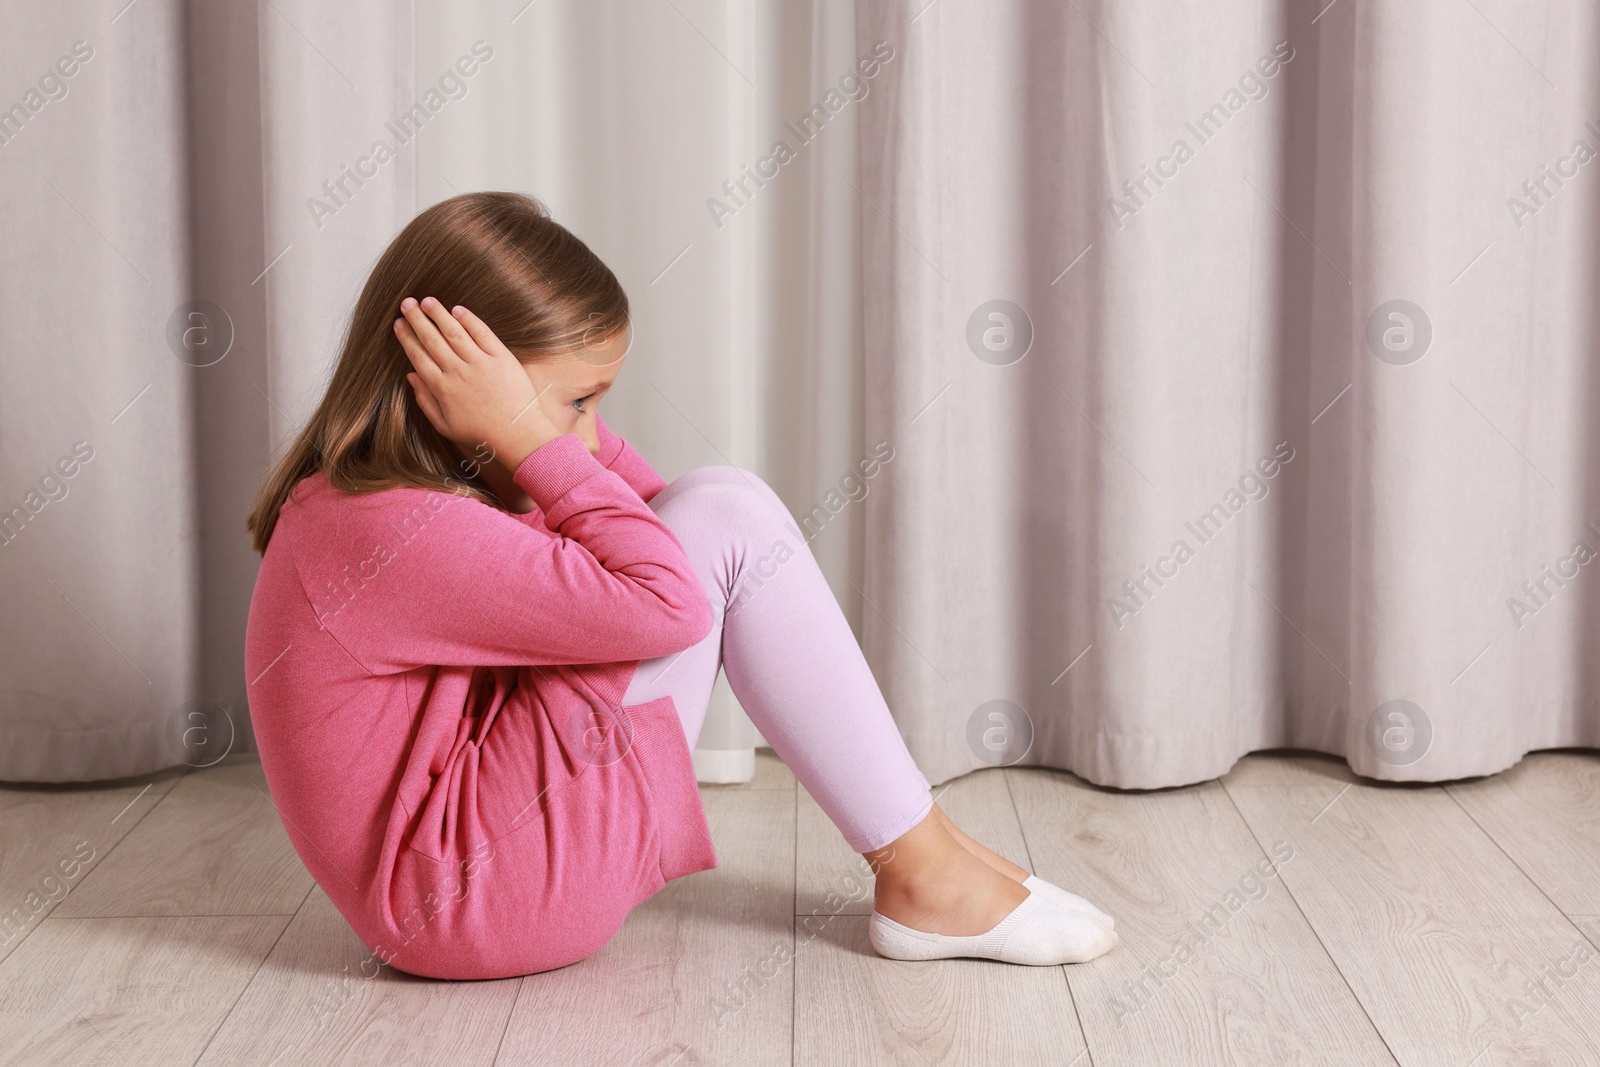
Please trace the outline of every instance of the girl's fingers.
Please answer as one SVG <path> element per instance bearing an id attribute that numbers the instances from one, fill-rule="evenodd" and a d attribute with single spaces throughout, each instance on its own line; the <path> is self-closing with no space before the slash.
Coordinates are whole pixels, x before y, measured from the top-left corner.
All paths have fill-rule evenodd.
<path id="1" fill-rule="evenodd" d="M 489 354 L 511 356 L 510 352 L 487 325 L 467 308 L 459 305 L 452 309 L 452 315 L 480 350 Z"/>
<path id="2" fill-rule="evenodd" d="M 440 332 L 438 326 L 420 304 L 408 297 L 401 305 L 402 314 L 423 346 L 441 370 L 453 370 L 462 359 Z"/>
<path id="3" fill-rule="evenodd" d="M 437 431 L 444 434 L 445 430 L 443 414 L 438 402 L 419 375 L 415 373 L 411 373 L 406 376 L 413 388 L 415 397 L 419 407 Z"/>
<path id="4" fill-rule="evenodd" d="M 452 314 L 442 303 L 429 296 L 420 305 L 445 340 L 449 344 L 456 355 L 464 361 L 470 362 L 482 354 L 474 340 Z"/>
<path id="5" fill-rule="evenodd" d="M 405 319 L 396 319 L 393 327 L 405 353 L 420 376 L 437 379 L 442 373 L 442 369 L 419 339 L 409 322 Z"/>

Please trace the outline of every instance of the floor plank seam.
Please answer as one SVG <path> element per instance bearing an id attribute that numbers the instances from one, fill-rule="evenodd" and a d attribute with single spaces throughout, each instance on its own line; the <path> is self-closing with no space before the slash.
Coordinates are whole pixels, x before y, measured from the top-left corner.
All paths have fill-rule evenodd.
<path id="1" fill-rule="evenodd" d="M 210 1034 L 190 1066 L 199 1064 L 218 1034 L 222 1032 L 245 996 L 260 974 L 264 965 L 292 925 L 294 916 L 303 908 L 312 895 L 314 885 L 307 890 L 299 906 L 289 917 L 272 944 L 261 957 L 251 975 L 249 980 L 243 983 L 234 1001 Z"/>
<path id="2" fill-rule="evenodd" d="M 126 833 L 113 844 L 93 867 L 40 917 L 38 922 L 22 932 L 6 954 L 6 958 L 19 949 L 44 923 L 54 916 L 59 907 L 85 884 L 113 853 L 159 805 L 188 773 L 186 770 L 153 804 L 130 825 Z M 110 821 L 113 826 L 149 789 L 148 784 L 132 802 Z"/>
<path id="3" fill-rule="evenodd" d="M 493 1056 L 490 1062 L 490 1067 L 497 1067 L 504 1047 L 505 1039 L 510 1030 L 511 1023 L 515 1017 L 517 1008 L 521 997 L 527 985 L 527 976 L 521 976 L 518 980 L 518 984 L 499 1039 Z"/>
<path id="4" fill-rule="evenodd" d="M 1443 790 L 1479 831 L 1512 865 L 1535 890 L 1561 915 L 1567 920 L 1590 945 L 1600 952 L 1600 942 L 1580 923 L 1554 900 L 1544 888 L 1532 875 L 1478 820 L 1470 808 L 1461 801 L 1448 786 Z"/>
<path id="5" fill-rule="evenodd" d="M 1068 994 L 1069 1002 L 1073 1008 L 1074 1017 L 1084 1048 L 1066 1067 L 1072 1067 L 1086 1054 L 1089 1058 L 1088 1067 L 1094 1067 L 1095 1061 L 1088 1037 L 1088 1030 L 1083 1026 L 1082 1014 L 1071 980 L 1069 968 L 1063 965 L 1059 970 Z M 1001 775 L 1023 846 L 1029 872 L 1037 874 L 1037 869 L 1028 838 L 1027 826 L 1023 819 L 1016 801 L 1010 770 L 1002 767 Z"/>
<path id="6" fill-rule="evenodd" d="M 1396 1067 L 1401 1067 L 1400 1060 L 1382 1030 L 1371 1016 L 1371 1011 L 1355 990 L 1348 975 L 1329 949 L 1320 932 L 1312 921 L 1286 879 L 1280 875 L 1279 880 L 1285 892 L 1308 929 L 1316 939 L 1319 946 L 1366 1019 L 1369 1027 L 1384 1046 Z M 1264 844 L 1238 805 L 1227 783 L 1219 778 L 1218 783 L 1237 817 L 1250 835 L 1264 859 L 1271 862 Z"/>

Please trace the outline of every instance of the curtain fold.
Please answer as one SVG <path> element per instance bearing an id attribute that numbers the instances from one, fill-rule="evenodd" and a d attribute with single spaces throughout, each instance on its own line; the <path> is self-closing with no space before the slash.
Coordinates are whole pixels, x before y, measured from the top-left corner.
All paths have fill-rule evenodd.
<path id="1" fill-rule="evenodd" d="M 8 22 L 4 69 L 37 75 L 1 125 L 0 176 L 13 209 L 0 222 L 8 276 L 0 295 L 0 464 L 8 518 L 0 554 L 7 610 L 0 628 L 0 780 L 25 781 L 107 780 L 183 764 L 202 766 L 252 745 L 241 647 L 256 562 L 243 527 L 262 468 L 317 400 L 366 265 L 414 209 L 412 162 L 405 153 L 359 188 L 344 173 L 413 97 L 410 7 L 369 2 L 328 10 L 287 0 L 248 6 L 146 2 L 25 11 Z M 312 200 L 334 203 L 338 215 L 320 219 Z"/>
<path id="2" fill-rule="evenodd" d="M 1535 748 L 1596 745 L 1600 732 L 1595 673 L 1600 546 L 1595 308 L 1600 49 L 1591 5 L 1481 5 L 1465 13 L 1430 5 L 1230 3 L 1203 13 L 1120 5 L 932 5 L 919 12 L 862 0 L 858 36 L 891 42 L 905 57 L 863 113 L 863 190 L 883 211 L 863 224 L 868 435 L 895 442 L 894 472 L 868 502 L 866 647 L 920 763 L 935 781 L 998 762 L 1065 767 L 1103 785 L 1146 789 L 1214 778 L 1249 750 L 1290 745 L 1342 755 L 1364 776 L 1427 781 L 1493 773 Z"/>
<path id="3" fill-rule="evenodd" d="M 188 294 L 192 264 L 184 240 L 190 217 L 186 164 L 184 26 L 181 9 L 154 4 L 124 12 L 73 5 L 10 11 L 0 43 L 0 68 L 8 73 L 0 102 L 0 179 L 7 208 L 0 216 L 6 273 L 0 296 L 0 563 L 4 594 L 0 628 L 0 779 L 67 780 L 87 766 L 122 775 L 175 762 L 163 742 L 163 727 L 200 686 L 197 536 L 192 378 L 166 342 L 170 316 Z"/>
<path id="4" fill-rule="evenodd" d="M 90 781 L 209 761 L 252 746 L 241 646 L 257 561 L 243 527 L 262 470 L 318 402 L 369 264 L 415 211 L 462 191 L 509 188 L 538 196 L 617 271 L 634 304 L 636 339 L 628 370 L 607 400 L 606 418 L 670 478 L 699 465 L 733 463 L 758 471 L 802 514 L 835 488 L 861 457 L 855 99 L 812 112 L 856 62 L 850 3 L 503 4 L 478 0 L 442 6 L 266 0 L 253 4 L 113 0 L 91 12 L 41 9 L 12 18 L 0 54 L 39 91 L 0 132 L 0 179 L 15 210 L 0 218 L 7 274 L 0 292 L 0 507 L 22 509 L 1 538 L 0 781 Z M 739 775 L 756 737 L 723 683 L 702 739 L 712 770 Z M 810 542 L 843 595 L 860 579 L 861 510 L 828 515 Z M 60 81 L 40 82 L 80 39 L 93 52 Z M 790 151 L 765 178 L 755 173 L 782 139 Z"/>

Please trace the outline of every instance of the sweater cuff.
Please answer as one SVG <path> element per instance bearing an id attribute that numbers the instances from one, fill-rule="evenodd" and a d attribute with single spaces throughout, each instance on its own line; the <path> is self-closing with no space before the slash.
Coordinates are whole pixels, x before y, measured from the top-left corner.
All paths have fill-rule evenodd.
<path id="1" fill-rule="evenodd" d="M 597 437 L 599 445 L 598 451 L 595 455 L 596 460 L 603 466 L 610 468 L 622 452 L 624 440 L 612 432 L 597 412 L 595 418 Z"/>
<path id="2" fill-rule="evenodd" d="M 513 473 L 513 481 L 527 492 L 539 507 L 546 513 L 572 489 L 603 469 L 584 443 L 576 434 L 568 433 L 549 441 L 532 452 Z"/>

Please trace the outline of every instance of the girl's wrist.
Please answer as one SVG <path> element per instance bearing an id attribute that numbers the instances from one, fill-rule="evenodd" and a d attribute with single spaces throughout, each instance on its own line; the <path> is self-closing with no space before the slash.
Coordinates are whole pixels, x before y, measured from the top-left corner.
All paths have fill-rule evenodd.
<path id="1" fill-rule="evenodd" d="M 558 438 L 560 434 L 542 433 L 531 427 L 506 436 L 504 440 L 492 445 L 497 456 L 501 458 L 507 470 L 514 472 L 527 458 L 544 445 Z"/>

